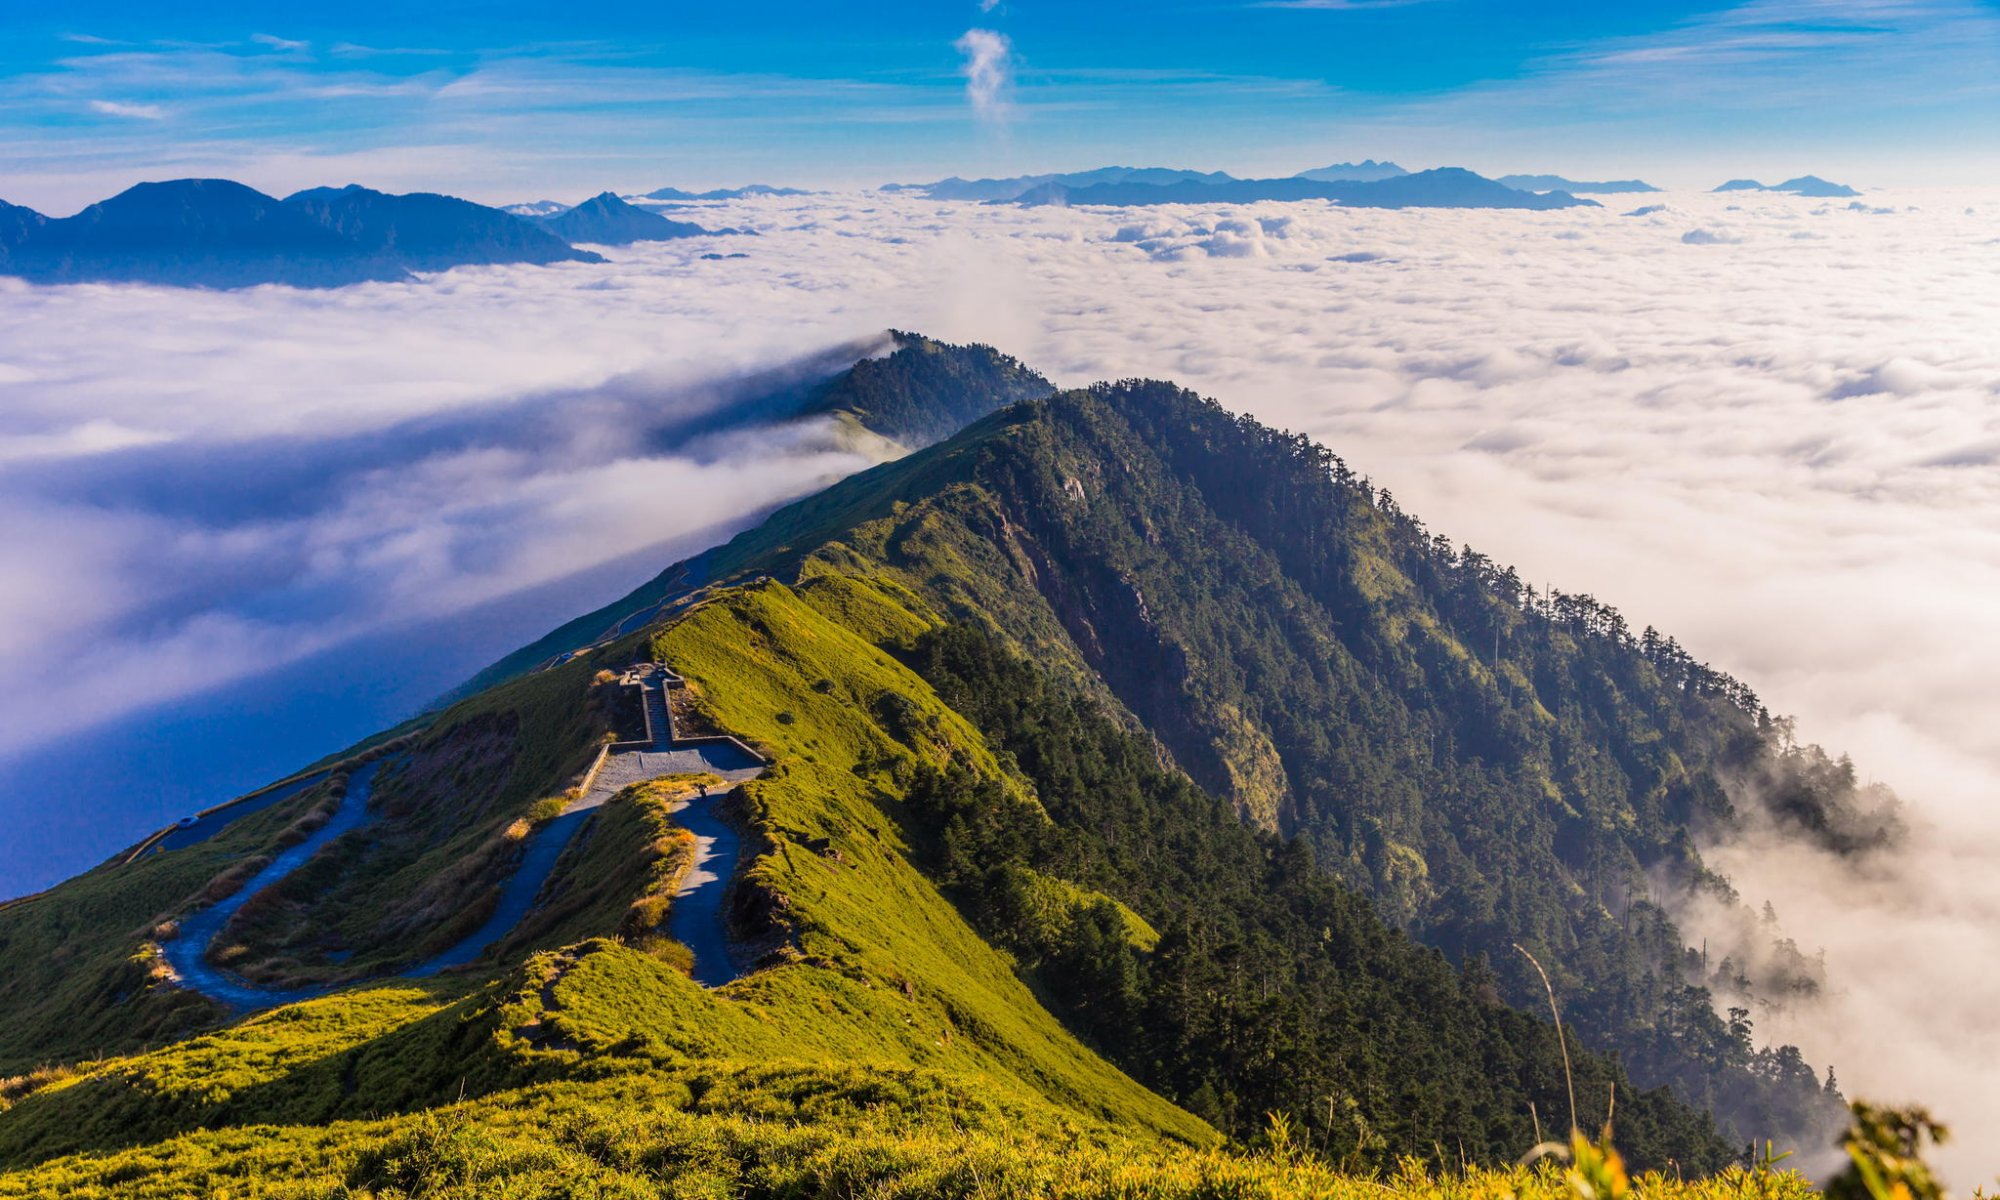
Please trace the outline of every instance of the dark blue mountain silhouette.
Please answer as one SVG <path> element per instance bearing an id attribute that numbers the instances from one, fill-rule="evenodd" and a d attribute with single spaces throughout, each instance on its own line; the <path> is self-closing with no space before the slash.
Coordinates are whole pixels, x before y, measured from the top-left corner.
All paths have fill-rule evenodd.
<path id="1" fill-rule="evenodd" d="M 427 194 L 393 196 L 359 187 L 309 190 L 282 201 L 231 180 L 189 179 L 140 184 L 67 218 L 49 220 L 10 205 L 0 215 L 0 271 L 39 282 L 131 282 L 221 288 L 274 284 L 328 288 L 370 280 L 399 281 L 414 271 L 493 263 L 602 262 L 601 257 L 572 247 L 544 229 L 489 208 L 450 197 Z"/>
<path id="2" fill-rule="evenodd" d="M 643 241 L 661 241 L 735 230 L 711 231 L 696 224 L 674 221 L 639 208 L 607 191 L 571 209 L 540 219 L 545 227 L 565 241 L 601 245 L 623 245 Z"/>
<path id="3" fill-rule="evenodd" d="M 4 260 L 11 249 L 39 230 L 46 224 L 47 218 L 33 209 L 0 201 L 0 262 Z"/>
<path id="4" fill-rule="evenodd" d="M 1560 191 L 1575 194 L 1610 194 L 1656 192 L 1662 190 L 1638 179 L 1606 181 L 1574 181 L 1558 175 L 1540 174 L 1511 174 L 1498 177 L 1498 183 L 1519 190 L 1538 192 Z"/>
<path id="5" fill-rule="evenodd" d="M 7 272 L 41 282 L 161 282 L 225 288 L 277 282 L 323 287 L 403 275 L 400 269 L 357 252 L 352 243 L 308 214 L 231 180 L 189 180 L 140 184 L 71 217 L 46 221 L 15 246 L 5 265 Z"/>
<path id="6" fill-rule="evenodd" d="M 1542 210 L 1597 205 L 1561 192 L 1542 194 L 1514 190 L 1463 168 L 1439 168 L 1377 180 L 1324 182 L 1304 179 L 1231 180 L 1223 183 L 1105 184 L 1075 189 L 1045 183 L 1012 201 L 1025 206 L 1056 205 L 1138 206 L 1177 203 L 1248 203 L 1262 201 L 1328 200 L 1350 207 L 1391 208 L 1430 207 L 1455 208 L 1500 208 Z"/>
<path id="7" fill-rule="evenodd" d="M 1732 179 L 1711 190 L 1717 193 L 1751 190 L 1772 190 L 1767 186 L 1754 179 Z"/>
<path id="8" fill-rule="evenodd" d="M 405 271 L 436 271 L 458 266 L 512 263 L 603 262 L 601 256 L 578 250 L 539 225 L 469 201 L 432 193 L 392 195 L 353 184 L 343 188 L 316 188 L 296 193 L 283 201 L 286 207 L 306 214 L 325 229 L 347 240 L 365 254 L 375 256 Z"/>
<path id="9" fill-rule="evenodd" d="M 1345 162 L 1299 172 L 1293 178 L 1327 182 L 1356 181 L 1372 181 L 1396 177 L 1411 173 L 1393 162 L 1368 159 L 1358 163 Z"/>

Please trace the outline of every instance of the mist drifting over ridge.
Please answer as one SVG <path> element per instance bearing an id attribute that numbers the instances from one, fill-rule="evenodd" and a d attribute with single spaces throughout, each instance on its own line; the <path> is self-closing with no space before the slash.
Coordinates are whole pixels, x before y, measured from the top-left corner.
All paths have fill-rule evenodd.
<path id="1" fill-rule="evenodd" d="M 999 345 L 1070 385 L 1129 374 L 1168 378 L 1328 443 L 1436 529 L 1566 590 L 1585 591 L 1673 634 L 1907 800 L 1912 848 L 1857 881 L 1846 866 L 1748 844 L 1711 851 L 1753 905 L 1767 898 L 1805 949 L 1826 948 L 1835 994 L 1763 1031 L 1798 1041 L 1853 1093 L 1926 1099 L 1967 1132 L 2000 1126 L 2000 1110 L 1953 1075 L 2000 1052 L 2000 1023 L 1976 1003 L 1988 982 L 1963 975 L 1996 958 L 1995 827 L 1984 813 L 2000 768 L 1991 677 L 2000 664 L 2000 479 L 1999 394 L 2000 194 L 1871 194 L 1871 213 L 1799 198 L 1665 194 L 1656 213 L 1353 212 L 1298 205 L 1166 208 L 1131 214 L 952 207 L 874 195 L 763 201 L 718 209 L 717 220 L 761 230 L 749 258 L 714 263 L 669 246 L 636 248 L 589 272 L 495 268 L 315 296 L 278 290 L 238 295 L 0 285 L 9 331 L 1 355 L 0 516 L 26 563 L 5 595 L 5 721 L 19 748 L 64 733 L 45 719 L 51 693 L 103 718 L 139 695 L 92 673 L 144 662 L 157 699 L 259 673 L 304 637 L 354 637 L 421 610 L 438 614 L 643 548 L 677 528 L 720 526 L 868 458 L 823 442 L 707 446 L 635 461 L 624 445 L 631 379 L 651 380 L 649 396 L 893 326 Z M 290 437 L 317 451 L 425 422 L 462 426 L 535 396 L 559 396 L 570 452 L 561 456 L 468 441 L 283 520 L 195 509 L 140 469 L 175 449 L 228 462 L 241 488 L 296 492 L 295 465 L 238 452 L 257 438 Z M 167 571 L 207 581 L 170 605 L 136 608 Z M 1994 1167 L 1971 1137 L 1950 1158 L 1965 1184 Z M 101 352 L 115 338 L 128 348 L 113 368 Z"/>

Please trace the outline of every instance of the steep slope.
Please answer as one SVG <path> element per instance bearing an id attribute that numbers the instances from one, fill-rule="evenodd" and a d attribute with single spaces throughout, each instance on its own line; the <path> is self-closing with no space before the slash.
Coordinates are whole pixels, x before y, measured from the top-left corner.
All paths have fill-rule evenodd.
<path id="1" fill-rule="evenodd" d="M 863 360 L 808 398 L 798 411 L 800 417 L 829 416 L 850 419 L 877 434 L 907 446 L 923 447 L 944 439 L 975 420 L 1016 401 L 1045 395 L 1054 390 L 1049 381 L 1016 359 L 985 346 L 954 347 L 901 331 L 891 331 L 897 350 L 887 358 Z"/>
<path id="2" fill-rule="evenodd" d="M 0 913 L 0 1072 L 69 1063 L 0 1088 L 0 1163 L 101 1180 L 80 1152 L 119 1153 L 125 1179 L 178 1170 L 189 1133 L 277 1122 L 321 1148 L 312 1170 L 362 1182 L 407 1123 L 310 1135 L 309 1125 L 434 1110 L 460 1095 L 496 1127 L 547 1084 L 575 1103 L 616 1105 L 620 1087 L 654 1111 L 685 1085 L 691 1113 L 716 1089 L 758 1112 L 800 1114 L 802 1091 L 888 1094 L 893 1132 L 907 1133 L 911 1071 L 948 1106 L 983 1090 L 1026 1129 L 1192 1143 L 1256 1134 L 1276 1112 L 1343 1163 L 1386 1167 L 1398 1156 L 1509 1161 L 1571 1112 L 1556 1031 L 1501 1002 L 1532 998 L 1517 941 L 1536 951 L 1591 1045 L 1622 1047 L 1627 1067 L 1575 1045 L 1575 1119 L 1594 1126 L 1615 1094 L 1623 1143 L 1637 1162 L 1711 1171 L 1731 1156 L 1706 1115 L 1655 1084 L 1669 1081 L 1704 1105 L 1734 1098 L 1731 1134 L 1781 1136 L 1819 1083 L 1796 1055 L 1753 1056 L 1745 1031 L 1718 1022 L 1650 881 L 1710 886 L 1693 841 L 1704 823 L 1734 819 L 1725 779 L 1762 778 L 1771 816 L 1854 853 L 1891 832 L 1864 812 L 1851 778 L 1781 741 L 1747 690 L 1582 597 L 1534 596 L 1477 555 L 1452 551 L 1328 453 L 1163 384 L 1130 383 L 1023 400 L 920 452 L 848 479 L 655 582 L 613 631 L 350 754 L 328 777 L 198 840 L 119 861 Z M 723 805 L 746 847 L 725 904 L 745 976 L 714 990 L 697 987 L 668 931 L 688 845 L 652 783 L 626 790 L 577 828 L 527 916 L 467 968 L 421 984 L 381 979 L 494 912 L 503 885 L 633 717 L 615 683 L 635 659 L 673 667 L 688 721 L 748 739 L 771 765 Z M 357 987 L 130 1058 L 78 1064 L 91 1051 L 126 1052 L 229 1020 L 162 970 L 159 944 L 324 820 L 341 777 L 366 758 L 376 779 L 370 817 L 255 897 L 209 957 L 260 981 L 356 979 Z M 922 416 L 926 396 L 960 414 L 1047 383 L 1004 355 L 896 335 L 897 351 L 843 383 L 853 419 Z M 262 1136 L 192 1150 L 236 1172 Z"/>
<path id="3" fill-rule="evenodd" d="M 385 982 L 277 1010 L 206 1037 L 54 1079 L 20 1081 L 0 1119 L 0 1162 L 19 1166 L 82 1150 L 114 1150 L 195 1130 L 274 1121 L 303 1124 L 416 1109 L 541 1079 L 710 1076 L 789 1061 L 848 1065 L 856 1087 L 875 1076 L 883 1088 L 918 1071 L 956 1093 L 976 1087 L 1004 1107 L 1129 1136 L 1211 1145 L 1215 1133 L 1115 1071 L 1063 1029 L 911 863 L 899 813 L 905 779 L 948 762 L 1012 789 L 981 735 L 867 637 L 908 637 L 923 624 L 887 594 L 819 587 L 839 621 L 801 594 L 771 584 L 723 593 L 667 627 L 471 701 L 440 716 L 437 731 L 487 728 L 511 695 L 518 798 L 542 791 L 522 764 L 539 744 L 557 765 L 594 744 L 564 705 L 524 703 L 522 687 L 551 698 L 586 691 L 599 668 L 652 648 L 686 673 L 710 722 L 753 736 L 778 762 L 732 802 L 755 854 L 739 871 L 731 912 L 760 971 L 713 992 L 689 981 L 651 918 L 626 919 L 633 907 L 660 904 L 642 881 L 622 893 L 605 867 L 647 860 L 649 839 L 633 820 L 644 793 L 625 795 L 583 832 L 546 892 L 544 906 L 494 958 L 430 983 Z M 90 895 L 174 897 L 157 873 L 179 863 L 251 862 L 269 830 L 226 848 L 173 850 L 100 872 L 0 914 L 11 985 L 20 928 L 77 917 Z M 538 820 L 534 808 L 475 772 L 449 791 L 401 803 L 460 821 L 469 808 L 502 810 L 494 820 Z M 898 695 L 951 749 L 907 747 L 884 729 L 871 698 Z M 63 1030 L 44 1025 L 34 1050 L 21 1050 L 19 1017 L 10 1012 L 8 1070 L 62 1058 Z M 151 958 L 146 944 L 169 914 L 120 918 L 114 928 L 126 943 L 99 956 Z M 459 872 L 482 857 L 477 843 L 441 860 L 432 874 Z M 409 929 L 411 939 L 463 918 L 445 905 Z M 397 761 L 451 735 L 432 731 L 384 761 Z M 297 818 L 310 796 L 269 809 L 273 822 Z M 393 883 L 377 889 L 378 904 L 393 909 L 405 889 Z M 127 993 L 100 1002 L 130 1012 L 147 1003 Z M 319 861 L 341 863 L 339 841 Z M 519 964 L 540 947 L 567 947 Z M 337 894 L 308 901 L 339 907 Z"/>
<path id="4" fill-rule="evenodd" d="M 941 623 L 915 595 L 890 583 L 820 572 L 793 589 L 772 580 L 722 592 L 654 632 L 543 674 L 567 689 L 643 646 L 683 672 L 710 721 L 753 738 L 777 766 L 742 790 L 735 809 L 757 854 L 739 873 L 730 910 L 762 969 L 716 992 L 693 986 L 645 916 L 636 926 L 616 915 L 655 903 L 644 889 L 599 903 L 609 866 L 643 856 L 611 809 L 549 888 L 544 920 L 472 973 L 420 986 L 390 982 L 289 1007 L 199 1040 L 36 1082 L 0 1118 L 0 1160 L 21 1168 L 85 1150 L 103 1153 L 246 1123 L 304 1125 L 417 1110 L 551 1080 L 599 1080 L 598 1103 L 621 1104 L 620 1089 L 685 1084 L 707 1113 L 787 1112 L 801 1094 L 871 1093 L 888 1106 L 913 1087 L 951 1108 L 979 1090 L 1020 1136 L 1068 1125 L 1095 1141 L 1115 1129 L 1141 1153 L 1165 1139 L 1206 1144 L 1214 1134 L 1117 1072 L 1061 1026 L 960 912 L 981 913 L 965 874 L 968 854 L 1033 887 L 1049 936 L 1081 970 L 1101 960 L 1143 972 L 1200 1022 L 1163 1008 L 1148 1021 L 1177 1041 L 1171 1070 L 1201 1078 L 1190 1097 L 1243 1130 L 1261 1126 L 1267 1100 L 1293 1110 L 1332 1104 L 1314 1137 L 1341 1135 L 1350 1164 L 1379 1164 L 1446 1146 L 1485 1161 L 1510 1159 L 1534 1136 L 1529 1103 L 1554 1112 L 1563 1075 L 1552 1030 L 1478 998 L 1479 984 L 1382 926 L 1365 904 L 1237 822 L 1229 808 L 1152 765 L 1142 746 L 1104 723 L 1072 725 L 1012 763 L 929 682 L 1047 715 L 1063 702 L 1024 663 L 991 678 L 975 671 L 977 636 Z M 1716 1168 L 1727 1155 L 1700 1118 L 1664 1095 L 1633 1092 L 1613 1064 L 1577 1053 L 1584 1088 L 1619 1087 L 1625 1142 L 1639 1161 Z M 995 853 L 1010 839 L 967 838 L 966 815 L 1070 848 L 1030 865 Z M 1269 969 L 1272 949 L 1323 965 L 1259 1005 L 1253 975 Z M 1039 962 L 1029 975 L 1060 1006 L 1118 1003 L 1118 991 L 1077 987 Z M 1204 877 L 1274 895 L 1298 924 L 1277 941 L 1271 925 Z M 1058 744 L 1123 765 L 1065 783 L 1045 750 Z M 1078 835 L 1105 828 L 1122 849 L 1087 872 Z M 1230 932 L 1200 910 L 1216 905 L 1261 953 L 1201 946 Z M 483 697 L 439 722 L 464 728 L 495 702 Z M 1140 859 L 1184 872 L 1149 891 Z M 1135 912 L 1090 884 L 1114 885 L 1153 912 Z M 900 1114 L 887 1129 L 909 1137 L 924 1121 Z M 957 909 L 936 890 L 940 875 L 960 900 Z M 1318 1008 L 1287 1013 L 1301 990 Z M 1301 1024 L 1321 1030 L 1321 1042 L 1299 1042 Z M 155 1149 L 141 1177 L 174 1156 Z M 568 947 L 507 967 L 540 946 Z M 242 1171 L 225 1147 L 216 1168 Z M 60 910 L 64 889 L 34 904 Z M 1184 873 L 1206 855 L 1215 869 Z"/>
<path id="5" fill-rule="evenodd" d="M 642 241 L 661 241 L 708 235 L 714 232 L 694 223 L 673 221 L 629 204 L 608 190 L 572 208 L 548 214 L 538 214 L 551 233 L 568 242 L 608 245 L 626 245 Z"/>
<path id="6" fill-rule="evenodd" d="M 1640 636 L 1590 597 L 1537 593 L 1475 552 L 1452 550 L 1324 450 L 1237 418 L 1167 385 L 1133 384 L 1017 406 L 936 450 L 849 480 L 704 558 L 711 578 L 824 569 L 893 573 L 945 611 L 985 626 L 1149 733 L 1198 784 L 1235 802 L 1248 821 L 1310 841 L 1322 868 L 1371 895 L 1389 920 L 1461 959 L 1485 961 L 1515 1004 L 1532 1004 L 1541 986 L 1512 944 L 1526 943 L 1548 963 L 1579 1025 L 1594 1043 L 1619 1049 L 1641 1084 L 1672 1083 L 1742 1135 L 1817 1139 L 1839 1106 L 1793 1050 L 1752 1052 L 1747 1021 L 1716 1016 L 1711 989 L 1748 1009 L 1821 987 L 1811 962 L 1779 945 L 1764 979 L 1686 950 L 1670 908 L 1693 888 L 1727 892 L 1701 863 L 1698 842 L 1751 804 L 1802 836 L 1854 854 L 1894 834 L 1887 796 L 1857 788 L 1852 770 L 1789 743 L 1747 691 L 1649 630 Z"/>

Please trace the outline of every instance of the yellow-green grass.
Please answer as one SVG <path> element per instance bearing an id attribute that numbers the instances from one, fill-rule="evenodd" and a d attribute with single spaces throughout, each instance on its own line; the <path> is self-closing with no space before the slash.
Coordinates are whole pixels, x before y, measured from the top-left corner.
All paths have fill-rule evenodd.
<path id="1" fill-rule="evenodd" d="M 1576 1186 L 1560 1164 L 1435 1174 L 1413 1163 L 1386 1177 L 1347 1176 L 1283 1143 L 1249 1155 L 1162 1144 L 988 1096 L 976 1080 L 939 1072 L 773 1063 L 706 1065 L 679 1077 L 556 1083 L 501 1093 L 412 1115 L 309 1127 L 273 1125 L 194 1133 L 141 1149 L 56 1160 L 0 1179 L 0 1198 L 63 1196 L 81 1200 L 240 1200 L 357 1200 L 561 1197 L 834 1197 L 1106 1200 L 1156 1196 L 1168 1200 L 1377 1200 L 1385 1194 L 1423 1200 L 1575 1200 Z M 1791 1172 L 1733 1171 L 1699 1182 L 1652 1175 L 1632 1182 L 1644 1200 L 1802 1200 L 1812 1189 Z"/>
<path id="2" fill-rule="evenodd" d="M 372 985 L 273 1011 L 219 1032 L 134 1058 L 110 1060 L 29 1094 L 0 1116 L 0 1163 L 22 1166 L 86 1149 L 115 1154 L 201 1128 L 228 1130 L 258 1122 L 300 1125 L 427 1109 L 449 1101 L 557 1078 L 679 1077 L 699 1065 L 792 1062 L 862 1072 L 932 1072 L 962 1080 L 998 1103 L 1093 1127 L 1116 1128 L 1141 1141 L 1211 1146 L 1219 1140 L 1211 1128 L 1132 1081 L 1070 1035 L 913 865 L 897 813 L 900 780 L 916 757 L 1002 775 L 981 734 L 940 702 L 925 682 L 855 630 L 900 639 L 927 626 L 896 589 L 830 577 L 792 589 L 772 582 L 725 591 L 661 634 L 656 649 L 688 678 L 720 725 L 757 741 L 777 759 L 769 774 L 745 786 L 738 817 L 746 826 L 746 863 L 736 887 L 775 925 L 743 928 L 769 951 L 761 969 L 717 992 L 699 987 L 670 961 L 616 941 L 632 908 L 662 888 L 662 803 L 643 787 L 612 803 L 566 865 L 580 898 L 530 940 L 543 945 L 607 935 L 535 956 L 523 967 L 486 963 L 449 980 Z M 891 696 L 904 723 L 899 741 L 878 716 Z"/>

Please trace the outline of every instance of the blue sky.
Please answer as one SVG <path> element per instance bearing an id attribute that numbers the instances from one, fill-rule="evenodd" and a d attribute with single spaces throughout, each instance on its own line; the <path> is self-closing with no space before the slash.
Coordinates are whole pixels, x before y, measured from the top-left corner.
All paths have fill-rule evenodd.
<path id="1" fill-rule="evenodd" d="M 62 213 L 137 179 L 224 173 L 273 190 L 354 180 L 395 188 L 434 187 L 493 201 L 651 187 L 749 182 L 860 185 L 949 174 L 1004 174 L 1128 162 L 1281 174 L 1347 157 L 1595 176 L 1638 174 L 1674 185 L 1814 171 L 1867 184 L 2000 183 L 2000 11 L 1980 0 L 1762 0 L 1733 4 L 1656 0 L 1579 4 L 1492 0 L 1216 0 L 1140 4 L 1040 1 L 678 4 L 350 3 L 293 14 L 286 6 L 194 0 L 171 6 L 120 1 L 10 15 L 0 54 L 0 197 Z M 967 55 L 984 51 L 986 94 L 968 94 Z"/>

